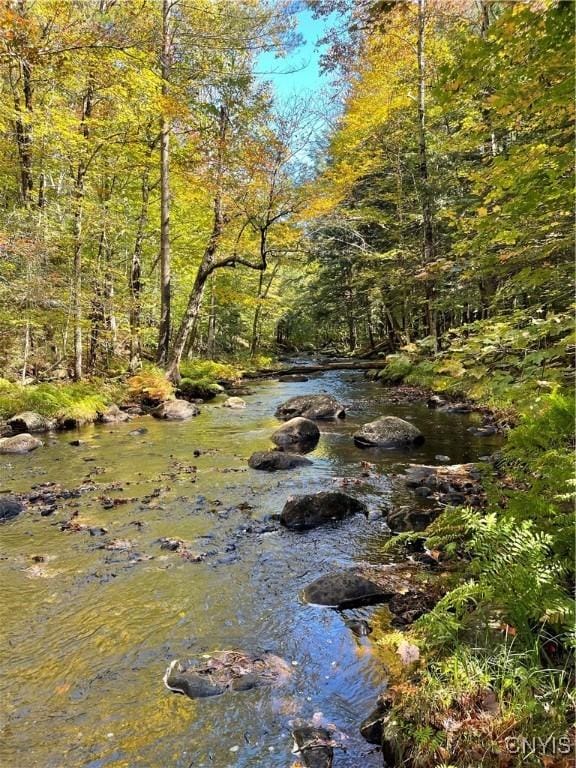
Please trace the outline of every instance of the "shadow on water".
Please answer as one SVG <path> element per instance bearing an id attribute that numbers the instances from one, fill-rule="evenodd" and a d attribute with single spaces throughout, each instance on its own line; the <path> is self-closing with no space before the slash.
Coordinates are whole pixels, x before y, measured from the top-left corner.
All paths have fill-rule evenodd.
<path id="1" fill-rule="evenodd" d="M 466 432 L 472 417 L 431 412 L 422 404 L 388 405 L 381 386 L 344 373 L 333 372 L 304 383 L 259 383 L 242 411 L 225 409 L 217 402 L 203 406 L 201 416 L 184 423 L 159 422 L 146 417 L 133 424 L 88 427 L 80 431 L 81 446 L 71 447 L 69 432 L 49 438 L 47 446 L 30 455 L 3 459 L 0 467 L 2 491 L 28 491 L 34 484 L 52 481 L 73 489 L 85 480 L 97 488 L 60 503 L 57 513 L 47 518 L 31 512 L 2 528 L 1 572 L 3 595 L 0 616 L 4 632 L 1 765 L 40 768 L 201 767 L 292 766 L 290 720 L 320 713 L 348 737 L 334 762 L 341 768 L 380 766 L 381 758 L 358 736 L 358 725 L 385 684 L 385 671 L 374 655 L 370 637 L 357 638 L 344 622 L 352 617 L 386 622 L 385 607 L 340 613 L 303 604 L 298 594 L 309 581 L 332 569 L 366 559 L 374 561 L 389 532 L 378 515 L 300 534 L 261 525 L 293 494 L 342 487 L 361 497 L 373 512 L 392 503 L 391 476 L 409 462 L 434 463 L 435 454 L 447 454 L 454 462 L 473 461 L 499 444 L 498 438 L 477 439 Z M 170 660 L 231 647 L 272 651 L 284 657 L 292 667 L 291 681 L 283 688 L 255 690 L 196 701 L 166 691 L 161 680 Z M 292 395 L 328 391 L 348 405 L 347 419 L 320 423 L 321 439 L 310 457 L 314 465 L 290 472 L 267 474 L 246 468 L 251 452 L 271 447 L 268 436 L 279 425 L 273 414 L 278 404 Z M 408 453 L 356 449 L 351 435 L 359 425 L 385 413 L 412 420 L 426 436 L 425 444 Z M 208 553 L 203 562 L 191 562 L 159 547 L 159 537 L 182 537 L 197 553 Z M 58 524 L 76 512 L 80 521 L 109 530 L 105 537 L 61 531 Z M 111 538 L 130 541 L 127 552 L 100 548 Z M 105 508 L 109 498 L 128 499 L 127 503 Z M 130 435 L 135 426 L 147 426 L 146 434 Z"/>

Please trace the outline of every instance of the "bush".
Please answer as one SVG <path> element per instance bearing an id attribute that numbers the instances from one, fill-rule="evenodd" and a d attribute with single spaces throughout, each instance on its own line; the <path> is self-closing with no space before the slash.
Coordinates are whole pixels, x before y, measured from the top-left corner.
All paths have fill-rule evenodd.
<path id="1" fill-rule="evenodd" d="M 209 360 L 193 360 L 184 362 L 180 369 L 182 378 L 177 391 L 184 397 L 191 399 L 197 398 L 210 399 L 223 391 L 222 385 L 234 383 L 240 379 L 241 371 L 233 365 Z"/>
<path id="2" fill-rule="evenodd" d="M 411 360 L 407 355 L 399 353 L 386 357 L 386 367 L 378 373 L 378 379 L 386 383 L 395 384 L 402 382 L 407 375 L 413 369 L 413 364 Z"/>
<path id="3" fill-rule="evenodd" d="M 155 366 L 150 366 L 145 368 L 139 373 L 128 379 L 128 393 L 131 398 L 150 405 L 157 404 L 174 397 L 174 388 L 170 381 L 166 378 L 165 372 Z"/>

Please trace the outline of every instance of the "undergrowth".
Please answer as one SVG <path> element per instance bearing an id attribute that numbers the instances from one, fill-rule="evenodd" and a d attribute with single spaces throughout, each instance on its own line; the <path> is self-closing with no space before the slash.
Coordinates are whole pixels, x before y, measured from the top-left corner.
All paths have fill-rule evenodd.
<path id="1" fill-rule="evenodd" d="M 509 316 L 480 320 L 450 331 L 444 342 L 445 348 L 435 355 L 428 339 L 406 345 L 400 352 L 387 358 L 387 365 L 378 376 L 382 381 L 420 386 L 451 395 L 465 395 L 473 400 L 495 408 L 512 407 L 521 411 L 530 406 L 534 398 L 569 385 L 573 377 L 574 358 L 571 351 L 575 341 L 572 316 L 570 312 L 549 315 L 545 318 L 538 316 L 528 317 L 525 311 L 519 311 Z"/>
<path id="2" fill-rule="evenodd" d="M 574 602 L 572 592 L 575 559 L 573 503 L 576 491 L 573 478 L 574 398 L 554 391 L 528 406 L 503 450 L 498 481 L 488 486 L 488 505 L 486 511 L 448 508 L 419 537 L 424 537 L 427 550 L 433 552 L 457 581 L 431 611 L 419 619 L 405 636 L 421 650 L 418 667 L 407 670 L 391 687 L 393 706 L 385 734 L 408 765 L 427 767 L 448 763 L 463 766 L 569 765 L 567 737 L 574 717 Z M 391 541 L 389 548 L 397 551 L 409 545 L 417 534 L 406 534 Z"/>
<path id="3" fill-rule="evenodd" d="M 23 385 L 0 378 L 0 418 L 8 418 L 20 412 L 29 411 L 37 412 L 46 417 L 63 421 L 70 420 L 80 423 L 94 421 L 111 404 L 119 400 L 124 392 L 120 385 L 111 385 L 99 380 L 74 383 L 45 383 L 34 385 Z"/>

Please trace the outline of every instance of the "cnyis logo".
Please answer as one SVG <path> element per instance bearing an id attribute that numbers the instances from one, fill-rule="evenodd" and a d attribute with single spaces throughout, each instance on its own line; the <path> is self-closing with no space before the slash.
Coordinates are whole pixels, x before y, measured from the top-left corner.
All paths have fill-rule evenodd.
<path id="1" fill-rule="evenodd" d="M 568 735 L 561 736 L 537 737 L 510 736 L 505 739 L 505 746 L 507 751 L 511 754 L 518 754 L 527 755 L 531 754 L 548 755 L 567 755 L 571 753 L 573 749 L 573 745 Z"/>

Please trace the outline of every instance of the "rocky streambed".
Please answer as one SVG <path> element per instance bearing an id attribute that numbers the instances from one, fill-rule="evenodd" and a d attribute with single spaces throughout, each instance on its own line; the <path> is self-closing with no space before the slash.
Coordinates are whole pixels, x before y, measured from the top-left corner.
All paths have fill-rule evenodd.
<path id="1" fill-rule="evenodd" d="M 174 421 L 149 417 L 85 427 L 76 433 L 48 433 L 33 453 L 0 456 L 1 571 L 3 588 L 0 616 L 4 632 L 0 764 L 49 768 L 232 766 L 382 766 L 382 752 L 362 738 L 359 728 L 386 687 L 386 668 L 378 654 L 378 637 L 390 627 L 406 625 L 433 600 L 434 563 L 416 555 L 410 563 L 387 563 L 380 550 L 393 531 L 422 527 L 445 503 L 482 502 L 477 460 L 496 451 L 502 438 L 481 432 L 477 415 L 430 407 L 350 373 L 330 372 L 322 377 L 257 384 L 242 406 L 224 407 L 225 396 L 200 407 L 197 416 Z M 330 395 L 338 405 L 333 413 L 310 406 L 299 411 L 286 402 L 305 395 Z M 393 421 L 392 444 L 382 445 L 382 417 L 400 419 L 412 429 Z"/>

